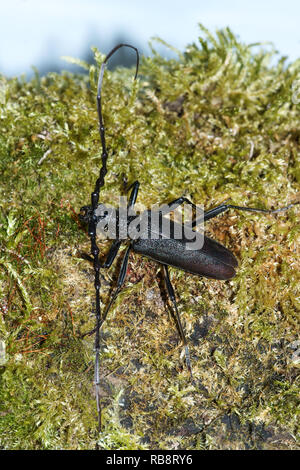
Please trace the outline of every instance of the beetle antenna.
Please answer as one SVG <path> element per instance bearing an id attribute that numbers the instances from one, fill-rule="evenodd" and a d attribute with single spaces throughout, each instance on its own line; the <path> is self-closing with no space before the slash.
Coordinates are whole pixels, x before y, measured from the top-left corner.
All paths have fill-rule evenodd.
<path id="1" fill-rule="evenodd" d="M 136 80 L 139 64 L 139 54 L 137 48 L 128 44 L 119 44 L 110 51 L 101 65 L 97 89 L 97 108 L 99 120 L 99 130 L 102 148 L 102 165 L 99 176 L 96 182 L 94 190 L 91 195 L 91 200 L 92 210 L 89 219 L 88 233 L 89 233 L 91 244 L 91 253 L 93 257 L 94 272 L 95 274 L 94 282 L 96 294 L 96 316 L 95 339 L 95 387 L 98 418 L 98 428 L 101 433 L 101 414 L 100 391 L 100 329 L 102 322 L 101 316 L 100 295 L 100 289 L 101 285 L 100 280 L 100 272 L 99 249 L 96 240 L 96 229 L 97 223 L 96 210 L 98 205 L 100 193 L 100 188 L 104 186 L 104 181 L 107 171 L 107 157 L 108 157 L 105 140 L 105 130 L 103 120 L 101 104 L 101 93 L 104 71 L 108 61 L 113 54 L 121 47 L 128 47 L 135 50 L 137 59 L 136 60 L 136 70 L 134 78 Z"/>
<path id="2" fill-rule="evenodd" d="M 134 81 L 137 77 L 139 65 L 139 53 L 137 48 L 131 45 L 121 43 L 113 48 L 106 57 L 101 66 L 99 76 L 97 88 L 97 107 L 99 122 L 99 131 L 101 140 L 102 148 L 102 166 L 99 177 L 96 182 L 95 192 L 99 191 L 104 184 L 104 179 L 107 172 L 106 164 L 107 160 L 107 152 L 105 138 L 105 131 L 102 112 L 101 97 L 101 92 L 103 80 L 104 72 L 106 66 L 110 58 L 116 51 L 122 47 L 128 47 L 132 49 L 136 52 L 136 69 Z"/>

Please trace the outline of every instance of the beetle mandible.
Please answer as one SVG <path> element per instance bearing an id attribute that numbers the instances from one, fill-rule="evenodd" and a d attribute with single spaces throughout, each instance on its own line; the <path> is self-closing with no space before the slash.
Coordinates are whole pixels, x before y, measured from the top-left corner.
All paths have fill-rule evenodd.
<path id="1" fill-rule="evenodd" d="M 110 57 L 121 47 L 128 47 L 136 52 L 136 70 L 134 79 L 136 79 L 139 66 L 139 53 L 137 48 L 129 44 L 121 44 L 117 45 L 110 51 L 101 65 L 97 90 L 97 107 L 99 122 L 99 130 L 102 148 L 102 166 L 94 190 L 91 195 L 91 205 L 82 207 L 80 217 L 82 221 L 88 224 L 88 231 L 91 242 L 91 260 L 94 264 L 96 300 L 96 325 L 94 329 L 84 335 L 95 333 L 95 381 L 99 431 L 101 431 L 100 376 L 100 330 L 110 309 L 121 289 L 125 280 L 130 252 L 133 251 L 149 258 L 161 264 L 168 296 L 173 305 L 177 326 L 184 348 L 187 367 L 190 373 L 192 383 L 195 385 L 192 373 L 189 351 L 185 334 L 181 323 L 174 291 L 170 280 L 168 267 L 171 266 L 202 277 L 220 280 L 229 280 L 235 276 L 238 263 L 232 252 L 216 241 L 204 235 L 202 241 L 202 247 L 198 249 L 187 249 L 191 238 L 184 235 L 180 238 L 174 236 L 176 225 L 172 220 L 169 221 L 170 227 L 169 237 L 164 234 L 161 217 L 154 231 L 149 210 L 137 215 L 134 210 L 140 184 L 136 180 L 128 189 L 130 193 L 127 206 L 127 217 L 125 222 L 120 216 L 120 210 L 111 211 L 109 207 L 99 202 L 100 196 L 100 189 L 104 186 L 105 176 L 107 172 L 107 160 L 108 156 L 105 139 L 105 132 L 101 104 L 101 93 L 104 71 Z M 116 287 L 105 310 L 101 314 L 100 301 L 100 269 L 110 268 L 116 256 L 123 241 L 128 243 L 121 265 Z M 209 210 L 203 212 L 202 216 L 192 218 L 191 223 L 192 234 L 195 227 L 231 209 L 235 210 L 273 214 L 285 211 L 299 203 L 299 201 L 277 209 L 263 209 L 223 203 Z M 115 236 L 104 262 L 100 264 L 99 253 L 96 239 L 98 227 L 105 235 L 109 224 L 113 224 L 116 229 Z M 183 204 L 187 204 L 195 211 L 198 207 L 186 197 L 182 196 L 169 203 L 163 214 L 170 213 Z M 121 231 L 128 233 L 129 225 L 133 222 L 140 222 L 144 220 L 144 231 L 140 230 L 138 237 L 133 238 L 129 237 L 125 240 L 120 235 Z"/>

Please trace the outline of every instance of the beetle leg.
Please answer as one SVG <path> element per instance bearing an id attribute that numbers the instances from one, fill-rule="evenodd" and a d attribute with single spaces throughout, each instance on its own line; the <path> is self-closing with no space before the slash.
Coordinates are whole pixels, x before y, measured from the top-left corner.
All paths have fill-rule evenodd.
<path id="1" fill-rule="evenodd" d="M 299 202 L 288 204 L 290 205 L 281 208 L 275 209 L 264 209 L 247 207 L 239 206 L 228 204 L 227 207 L 228 209 L 232 208 L 232 209 L 249 211 L 254 212 L 258 212 L 271 214 L 278 213 L 284 211 L 285 211 L 298 204 L 300 204 L 300 201 L 297 201 Z"/>
<path id="2" fill-rule="evenodd" d="M 247 207 L 228 204 L 222 204 L 214 208 L 204 212 L 203 217 L 197 219 L 192 222 L 192 227 L 194 227 L 201 222 L 206 221 L 213 218 L 222 213 L 230 209 L 242 210 L 252 212 L 264 213 L 269 214 L 282 212 L 287 210 L 296 205 L 300 203 L 300 201 L 298 202 L 289 204 L 289 205 L 284 207 L 272 210 L 273 209 L 266 209 Z"/>
<path id="3" fill-rule="evenodd" d="M 106 268 L 110 268 L 119 250 L 122 241 L 117 239 L 112 242 L 112 243 L 108 253 L 104 262 L 100 266 L 101 269 Z M 135 181 L 128 189 L 129 192 L 132 187 L 132 190 L 129 199 L 128 208 L 132 207 L 135 204 L 137 197 L 140 184 L 138 181 Z M 108 307 L 105 311 L 103 317 L 101 321 L 101 326 L 104 321 L 109 309 L 116 297 L 125 279 L 123 278 L 121 285 L 114 295 Z M 118 282 L 119 287 L 119 281 L 121 281 L 120 277 L 122 273 L 123 266 L 125 260 L 127 265 L 124 267 L 125 271 L 124 277 L 126 273 L 128 261 L 129 251 L 130 246 L 126 251 L 120 272 Z M 81 338 L 92 335 L 96 330 L 96 328 L 81 335 Z M 93 257 L 85 256 L 89 261 L 93 261 Z"/>
<path id="4" fill-rule="evenodd" d="M 105 260 L 102 265 L 101 263 L 100 265 L 100 269 L 107 268 L 109 268 L 112 264 L 117 254 L 121 244 L 121 240 L 114 240 L 112 244 L 111 245 Z M 93 263 L 94 259 L 89 255 L 85 253 L 81 253 L 81 257 Z"/>
<path id="5" fill-rule="evenodd" d="M 173 304 L 176 315 L 176 319 L 178 331 L 180 335 L 182 341 L 184 345 L 185 350 L 186 364 L 188 369 L 190 373 L 192 383 L 195 387 L 195 382 L 193 377 L 191 365 L 190 361 L 190 357 L 189 350 L 186 339 L 181 322 L 177 306 L 174 290 L 171 283 L 168 270 L 168 266 L 163 264 L 165 282 L 166 284 L 167 290 L 169 297 Z"/>
<path id="6" fill-rule="evenodd" d="M 117 285 L 116 289 L 109 303 L 109 304 L 105 310 L 101 319 L 100 327 L 101 327 L 106 318 L 108 313 L 110 309 L 121 289 L 124 283 L 124 282 L 126 275 L 128 265 L 129 255 L 132 248 L 131 244 L 130 244 L 127 249 L 124 256 L 118 278 Z"/>
<path id="7" fill-rule="evenodd" d="M 104 262 L 100 267 L 101 269 L 104 268 L 109 268 L 112 264 L 119 250 L 122 241 L 117 239 L 112 242 L 111 246 Z"/>
<path id="8" fill-rule="evenodd" d="M 129 208 L 133 207 L 136 201 L 140 184 L 138 181 L 136 181 L 128 188 L 127 192 L 128 192 L 133 188 L 130 195 L 128 204 L 128 208 Z"/>
<path id="9" fill-rule="evenodd" d="M 183 196 L 180 197 L 168 203 L 169 209 L 168 211 L 164 212 L 164 214 L 168 213 L 175 210 L 178 207 L 184 203 L 186 203 L 192 206 L 192 208 L 196 210 L 197 208 L 197 206 L 187 198 Z"/>
<path id="10" fill-rule="evenodd" d="M 100 267 L 101 268 L 109 268 L 112 264 L 119 250 L 122 241 L 118 239 L 114 240 L 110 248 L 106 258 L 104 262 Z M 133 188 L 130 195 L 128 204 L 128 208 L 132 207 L 135 204 L 137 197 L 140 184 L 137 180 L 128 188 L 128 192 L 131 188 Z"/>
<path id="11" fill-rule="evenodd" d="M 124 281 L 127 269 L 129 253 L 131 245 L 129 246 L 126 251 L 122 264 L 119 275 L 117 286 L 117 290 L 111 300 L 109 305 L 106 309 L 101 319 L 100 324 L 100 329 L 107 315 L 109 309 L 119 292 L 121 288 Z M 121 242 L 120 240 L 115 240 L 112 244 L 106 259 L 100 268 L 109 268 L 118 252 Z M 94 327 L 93 329 L 81 335 L 81 338 L 92 335 L 97 330 Z"/>

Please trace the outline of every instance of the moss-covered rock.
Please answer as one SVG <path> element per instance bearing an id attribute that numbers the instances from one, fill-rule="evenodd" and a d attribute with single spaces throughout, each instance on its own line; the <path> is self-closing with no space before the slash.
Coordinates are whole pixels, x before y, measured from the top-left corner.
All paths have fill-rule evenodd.
<path id="1" fill-rule="evenodd" d="M 102 331 L 103 419 L 104 430 L 100 438 L 97 432 L 96 409 L 93 386 L 93 338 L 80 336 L 94 326 L 94 301 L 93 268 L 81 255 L 89 252 L 89 237 L 77 218 L 80 206 L 89 203 L 91 190 L 98 175 L 101 153 L 95 99 L 97 67 L 81 63 L 90 74 L 53 73 L 27 81 L 23 78 L 0 78 L 0 163 L 1 167 L 0 206 L 0 334 L 1 346 L 0 383 L 0 446 L 12 449 L 71 449 L 94 448 L 97 442 L 106 449 L 193 449 L 296 448 L 298 383 L 299 273 L 299 206 L 277 216 L 230 212 L 207 223 L 209 234 L 233 251 L 240 263 L 237 277 L 227 282 L 202 279 L 174 269 L 170 270 L 190 348 L 192 365 L 198 388 L 192 386 L 181 353 L 181 346 L 165 294 L 159 265 L 135 254 L 131 255 L 126 283 Z M 150 58 L 143 58 L 138 82 L 132 83 L 133 71 L 124 69 L 106 72 L 102 98 L 109 158 L 106 184 L 101 194 L 101 201 L 115 203 L 127 184 L 137 179 L 141 182 L 139 202 L 146 206 L 169 201 L 183 194 L 208 209 L 229 198 L 236 204 L 272 208 L 299 201 L 300 163 L 299 105 L 295 97 L 295 84 L 300 78 L 300 61 L 289 64 L 285 58 L 276 59 L 275 51 L 241 44 L 227 28 L 213 36 L 208 32 L 175 59 L 167 60 L 156 53 Z M 103 272 L 102 299 L 105 304 L 120 267 L 120 258 L 108 272 Z M 110 243 L 101 240 L 101 256 L 105 255 Z M 97 65 L 105 57 L 95 50 Z"/>

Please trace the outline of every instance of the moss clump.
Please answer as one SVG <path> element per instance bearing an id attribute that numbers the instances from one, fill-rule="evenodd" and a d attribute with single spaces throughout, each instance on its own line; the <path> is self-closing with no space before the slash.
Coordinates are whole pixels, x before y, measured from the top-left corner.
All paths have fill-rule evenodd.
<path id="1" fill-rule="evenodd" d="M 206 224 L 211 235 L 232 250 L 240 261 L 237 277 L 228 282 L 206 280 L 172 269 L 171 276 L 178 298 L 180 310 L 190 344 L 192 365 L 199 388 L 191 387 L 188 373 L 180 357 L 181 346 L 166 302 L 159 265 L 133 254 L 130 259 L 127 281 L 103 329 L 102 371 L 103 375 L 104 432 L 99 443 L 104 448 L 193 449 L 296 448 L 298 383 L 297 332 L 299 305 L 299 208 L 275 216 L 230 212 Z M 93 383 L 93 339 L 79 335 L 93 327 L 93 269 L 81 256 L 89 250 L 88 236 L 76 217 L 80 207 L 88 202 L 100 166 L 100 148 L 95 100 L 96 66 L 90 66 L 88 75 L 52 74 L 30 80 L 0 78 L 0 155 L 1 175 L 0 250 L 1 333 L 0 396 L 0 446 L 12 449 L 71 449 L 94 448 L 98 440 Z M 103 95 L 103 106 L 109 153 L 109 171 L 101 200 L 114 203 L 126 184 L 138 179 L 142 183 L 138 201 L 146 206 L 169 201 L 183 194 L 208 208 L 230 198 L 236 204 L 271 208 L 299 200 L 300 163 L 299 105 L 293 103 L 294 83 L 299 80 L 300 61 L 288 65 L 285 57 L 274 62 L 274 52 L 241 44 L 227 28 L 213 36 L 208 32 L 175 60 L 167 60 L 154 52 L 153 58 L 143 58 L 139 81 L 132 86 L 132 70 L 119 69 L 106 74 Z M 120 260 L 107 272 L 103 272 L 102 295 L 105 303 L 118 271 Z M 107 250 L 109 242 L 101 241 L 102 256 Z M 103 56 L 96 51 L 98 66 Z"/>

